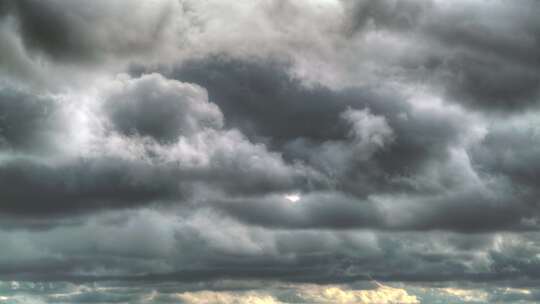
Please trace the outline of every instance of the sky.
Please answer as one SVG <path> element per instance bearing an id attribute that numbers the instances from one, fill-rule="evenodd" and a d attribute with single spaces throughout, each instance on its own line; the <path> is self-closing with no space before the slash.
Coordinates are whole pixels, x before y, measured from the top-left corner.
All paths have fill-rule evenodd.
<path id="1" fill-rule="evenodd" d="M 0 0 L 0 304 L 94 303 L 279 304 L 540 303 L 540 69 L 540 2 L 535 0 L 122 0 Z"/>

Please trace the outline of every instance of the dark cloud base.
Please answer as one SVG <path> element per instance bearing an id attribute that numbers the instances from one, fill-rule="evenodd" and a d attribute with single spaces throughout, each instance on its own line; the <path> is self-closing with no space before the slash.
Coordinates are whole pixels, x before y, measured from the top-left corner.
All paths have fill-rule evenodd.
<path id="1" fill-rule="evenodd" d="M 540 42 L 539 1 L 533 1 L 374 1 L 254 1 L 249 3 L 209 1 L 61 1 L 0 1 L 0 252 L 0 303 L 250 303 L 255 300 L 277 303 L 336 303 L 340 294 L 354 303 L 376 299 L 381 303 L 536 303 L 540 297 L 540 251 L 538 199 L 540 151 Z"/>

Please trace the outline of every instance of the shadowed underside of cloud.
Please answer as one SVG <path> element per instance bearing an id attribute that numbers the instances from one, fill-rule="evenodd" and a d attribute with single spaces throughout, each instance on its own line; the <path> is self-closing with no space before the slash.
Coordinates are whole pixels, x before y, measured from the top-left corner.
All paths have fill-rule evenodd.
<path id="1" fill-rule="evenodd" d="M 0 3 L 0 149 L 0 284 L 0 303 L 476 303 L 535 302 L 539 299 L 540 253 L 538 198 L 540 138 L 540 56 L 539 2 L 390 0 L 270 1 L 103 1 L 5 1 Z"/>

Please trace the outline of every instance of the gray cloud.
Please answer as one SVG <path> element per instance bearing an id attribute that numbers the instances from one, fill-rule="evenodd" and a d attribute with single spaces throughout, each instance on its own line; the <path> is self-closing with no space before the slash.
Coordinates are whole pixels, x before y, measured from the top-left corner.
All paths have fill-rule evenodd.
<path id="1" fill-rule="evenodd" d="M 209 187 L 208 192 L 254 194 L 307 188 L 313 182 L 321 184 L 325 179 L 314 170 L 299 164 L 288 164 L 276 153 L 268 151 L 264 145 L 252 143 L 236 130 L 223 130 L 222 114 L 217 106 L 208 102 L 205 91 L 194 85 L 166 79 L 157 73 L 130 80 L 127 76 L 114 80 L 99 93 L 103 101 L 97 101 L 94 108 L 72 113 L 67 110 L 71 105 L 69 97 L 57 99 L 41 97 L 7 88 L 3 93 L 2 141 L 5 155 L 0 164 L 0 181 L 11 186 L 1 193 L 3 203 L 0 210 L 12 214 L 38 216 L 114 208 L 135 207 L 142 204 L 170 202 L 184 202 L 191 193 Z M 85 140 L 70 136 L 63 128 L 81 128 L 80 132 L 89 132 Z M 71 145 L 80 150 L 72 151 Z M 86 115 L 83 119 L 76 115 Z M 57 148 L 55 144 L 66 147 Z"/>
<path id="2" fill-rule="evenodd" d="M 0 149 L 5 150 L 40 151 L 53 149 L 52 138 L 55 134 L 61 132 L 64 127 L 62 123 L 62 114 L 59 110 L 59 105 L 53 98 L 44 96 L 37 96 L 31 93 L 9 87 L 0 88 Z"/>
<path id="3" fill-rule="evenodd" d="M 222 127 L 222 114 L 217 106 L 208 102 L 205 91 L 199 87 L 188 84 L 183 84 L 172 81 L 168 81 L 158 74 L 144 76 L 139 79 L 122 81 L 109 92 L 105 93 L 105 112 L 109 115 L 113 125 L 121 132 L 128 135 L 138 134 L 151 136 L 161 141 L 175 141 L 180 135 L 189 136 L 204 128 L 218 129 Z"/>
<path id="4" fill-rule="evenodd" d="M 0 115 L 0 303 L 191 303 L 206 302 L 241 303 L 255 299 L 279 303 L 334 303 L 338 294 L 351 299 L 396 299 L 416 303 L 454 303 L 533 302 L 538 299 L 539 265 L 538 160 L 539 32 L 538 1 L 364 1 L 260 1 L 223 3 L 219 1 L 71 2 L 2 1 L 0 11 Z"/>
<path id="5" fill-rule="evenodd" d="M 336 169 L 333 165 L 337 162 L 342 162 L 357 174 L 368 175 L 363 182 L 376 183 L 382 179 L 387 179 L 388 174 L 405 174 L 409 171 L 415 172 L 422 164 L 432 158 L 446 158 L 447 148 L 458 140 L 459 136 L 466 131 L 460 123 L 461 115 L 429 111 L 415 111 L 400 94 L 383 93 L 371 88 L 353 88 L 338 92 L 325 88 L 309 88 L 287 74 L 287 69 L 282 65 L 271 64 L 269 68 L 259 63 L 243 62 L 219 58 L 212 58 L 201 62 L 189 62 L 174 73 L 180 80 L 196 82 L 208 89 L 210 99 L 221 107 L 226 118 L 226 124 L 239 128 L 255 140 L 264 140 L 269 137 L 271 147 L 282 150 L 286 158 L 300 158 L 313 161 L 315 166 L 325 166 L 318 157 L 332 158 L 336 161 L 329 160 L 331 169 Z M 373 156 L 374 162 L 356 164 L 361 170 L 340 159 L 344 153 L 348 153 L 349 147 L 332 146 L 331 142 L 346 139 L 351 127 L 340 117 L 349 108 L 360 110 L 368 109 L 375 115 L 383 117 L 394 132 L 394 139 L 387 149 L 381 149 Z M 233 90 L 235 82 L 241 84 L 243 90 Z M 346 177 L 355 179 L 354 175 Z M 325 152 L 327 156 L 319 155 Z"/>
<path id="6" fill-rule="evenodd" d="M 366 1 L 356 5 L 351 20 L 356 24 L 368 24 L 372 23 L 374 27 L 392 33 L 408 31 L 404 38 L 420 41 L 425 45 L 418 54 L 406 55 L 403 61 L 405 70 L 414 74 L 418 72 L 425 77 L 434 77 L 451 99 L 476 109 L 492 111 L 507 110 L 517 110 L 536 105 L 539 97 L 539 76 L 537 67 L 540 62 L 535 54 L 538 47 L 539 24 L 534 16 L 540 9 L 537 2 L 529 1 L 516 5 L 500 1 L 493 2 L 485 5 L 478 3 L 461 2 L 454 7 L 431 1 L 415 1 L 404 3 L 393 1 Z M 364 25 L 361 31 L 370 31 Z"/>
<path id="7" fill-rule="evenodd" d="M 83 210 L 94 210 L 98 209 L 125 206 L 132 206 L 143 203 L 162 200 L 181 199 L 181 191 L 177 178 L 165 168 L 154 167 L 150 165 L 111 158 L 72 160 L 57 166 L 53 166 L 40 162 L 25 160 L 17 160 L 0 165 L 0 183 L 11 186 L 3 190 L 0 196 L 3 202 L 1 208 L 3 212 L 18 214 L 42 215 Z"/>
<path id="8" fill-rule="evenodd" d="M 305 137 L 317 139 L 323 139 L 343 136 L 344 128 L 338 125 L 339 118 L 336 114 L 346 109 L 348 103 L 355 99 L 366 99 L 370 96 L 350 96 L 346 94 L 337 94 L 326 88 L 320 87 L 311 89 L 303 86 L 299 80 L 287 74 L 287 63 L 277 60 L 260 63 L 219 57 L 211 57 L 207 59 L 183 63 L 171 76 L 183 81 L 196 83 L 207 89 L 210 99 L 221 108 L 226 118 L 226 122 L 229 126 L 240 128 L 243 132 L 252 137 L 267 137 L 274 141 L 287 140 L 297 137 Z"/>
<path id="9" fill-rule="evenodd" d="M 90 4 L 83 5 L 79 2 L 67 4 L 60 1 L 53 1 L 46 3 L 30 0 L 5 2 L 3 11 L 8 11 L 16 18 L 18 31 L 23 42 L 28 49 L 51 58 L 56 61 L 79 62 L 102 60 L 110 53 L 127 54 L 133 54 L 151 49 L 153 44 L 159 42 L 163 35 L 163 28 L 167 25 L 169 17 L 168 11 L 173 3 L 162 2 L 153 6 L 145 4 L 138 4 L 134 5 L 127 2 L 111 5 L 103 1 L 97 1 Z M 128 17 L 123 15 L 122 10 L 127 6 L 133 13 Z M 149 23 L 143 24 L 137 23 L 144 17 L 154 19 Z"/>

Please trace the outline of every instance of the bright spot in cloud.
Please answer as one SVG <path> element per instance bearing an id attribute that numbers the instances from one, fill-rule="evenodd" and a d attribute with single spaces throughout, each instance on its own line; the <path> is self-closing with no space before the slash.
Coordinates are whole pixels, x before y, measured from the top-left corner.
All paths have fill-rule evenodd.
<path id="1" fill-rule="evenodd" d="M 296 202 L 300 200 L 301 196 L 299 194 L 293 193 L 295 194 L 288 194 L 284 196 L 284 198 L 292 202 Z"/>

